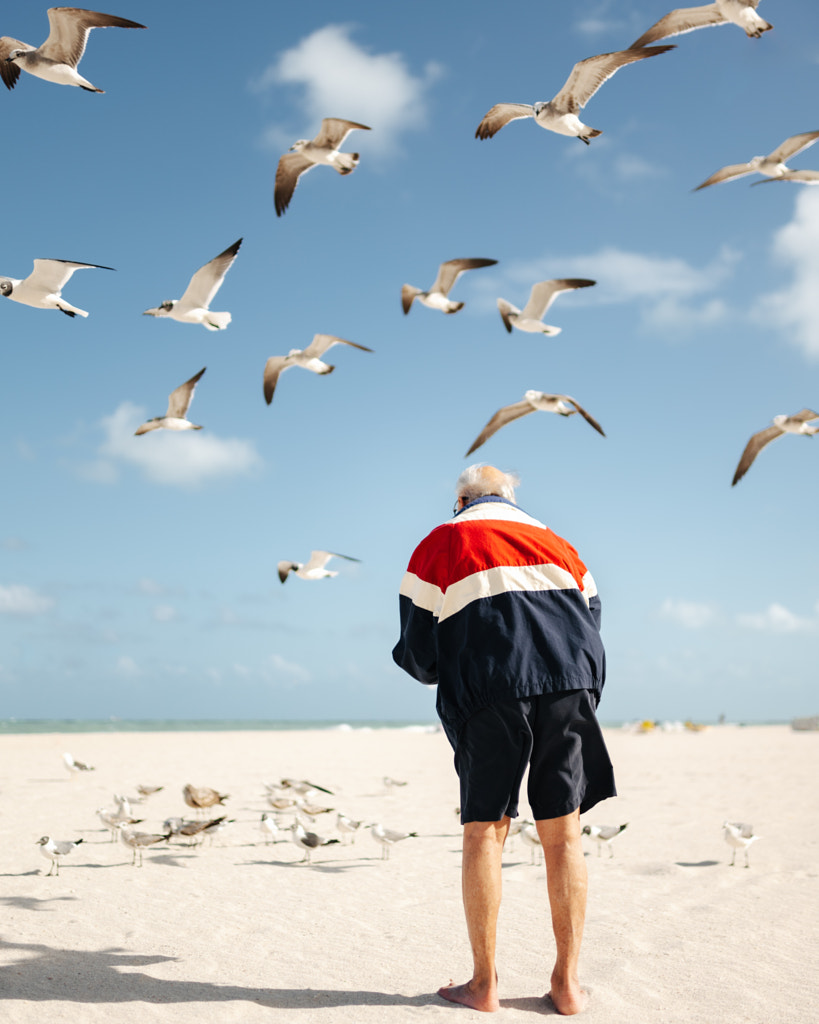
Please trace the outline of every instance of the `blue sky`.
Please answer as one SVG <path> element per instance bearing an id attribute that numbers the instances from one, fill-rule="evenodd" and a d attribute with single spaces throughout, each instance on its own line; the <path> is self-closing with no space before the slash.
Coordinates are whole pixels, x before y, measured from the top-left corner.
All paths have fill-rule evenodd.
<path id="1" fill-rule="evenodd" d="M 751 189 L 749 177 L 694 193 L 692 189 L 719 167 L 769 152 L 791 134 L 818 129 L 819 11 L 810 0 L 759 5 L 776 28 L 754 41 L 732 25 L 679 36 L 674 51 L 623 69 L 590 100 L 582 119 L 604 132 L 588 147 L 520 120 L 480 143 L 474 129 L 494 102 L 551 99 L 579 59 L 625 47 L 671 7 L 656 0 L 514 4 L 514 25 L 504 26 L 496 3 L 417 2 L 407 11 L 384 3 L 237 3 L 184 5 L 150 0 L 118 0 L 105 10 L 146 24 L 149 31 L 94 30 L 80 68 L 104 96 L 23 76 L 13 92 L 2 91 L 5 150 L 1 275 L 24 278 L 40 256 L 116 267 L 75 272 L 63 294 L 91 314 L 86 321 L 0 299 L 0 462 L 4 498 L 0 515 L 0 717 L 434 718 L 434 695 L 393 667 L 398 585 L 413 546 L 450 512 L 464 453 L 492 414 L 530 389 L 571 394 L 602 423 L 605 439 L 580 420 L 537 413 L 500 430 L 474 457 L 520 474 L 519 503 L 575 543 L 600 587 L 610 674 L 600 716 L 755 720 L 815 713 L 819 578 L 814 509 L 819 498 L 819 440 L 787 437 L 765 450 L 734 489 L 732 474 L 747 439 L 778 414 L 819 407 L 819 189 L 782 183 Z M 344 145 L 361 153 L 360 167 L 344 179 L 321 167 L 302 179 L 286 215 L 276 218 L 271 193 L 277 160 L 295 139 L 314 136 L 324 115 L 372 125 Z M 181 294 L 194 271 L 241 236 L 245 242 L 212 307 L 234 316 L 223 333 L 142 316 L 143 310 Z M 591 277 L 598 285 L 560 297 L 546 318 L 563 332 L 552 339 L 504 331 L 495 302 L 500 295 L 521 307 L 537 279 Z M 306 346 L 316 331 L 339 335 L 375 350 L 332 349 L 333 374 L 320 378 L 293 368 L 282 378 L 270 408 L 262 397 L 266 357 Z M 463 275 L 452 292 L 466 307 L 448 318 L 417 305 L 402 316 L 401 284 L 430 285 L 442 260 L 479 255 L 499 264 Z M 206 365 L 189 415 L 203 431 L 132 436 L 141 419 L 163 413 L 169 392 Z M 314 547 L 355 556 L 331 581 L 278 583 L 278 560 L 305 561 Z M 6 5 L 0 32 L 38 45 L 48 32 L 45 6 Z M 819 168 L 818 146 L 790 161 L 793 167 Z"/>

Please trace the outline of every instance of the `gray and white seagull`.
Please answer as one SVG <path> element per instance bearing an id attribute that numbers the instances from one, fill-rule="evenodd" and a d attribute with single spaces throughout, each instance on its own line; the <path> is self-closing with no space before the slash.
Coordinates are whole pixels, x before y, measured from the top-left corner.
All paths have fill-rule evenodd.
<path id="1" fill-rule="evenodd" d="M 804 409 L 797 413 L 792 415 L 779 414 L 773 418 L 772 425 L 752 435 L 743 452 L 732 481 L 732 487 L 744 476 L 761 450 L 772 441 L 786 433 L 809 436 L 819 433 L 819 426 L 813 425 L 809 422 L 819 418 L 819 414 L 809 409 Z"/>
<path id="2" fill-rule="evenodd" d="M 342 153 L 339 148 L 352 130 L 371 130 L 367 125 L 338 118 L 324 118 L 319 132 L 313 140 L 297 140 L 291 147 L 289 152 L 280 158 L 275 177 L 274 202 L 277 215 L 281 216 L 288 207 L 300 177 L 319 164 L 330 166 L 342 175 L 350 174 L 358 165 L 360 158 L 359 153 Z"/>
<path id="3" fill-rule="evenodd" d="M 770 31 L 774 27 L 755 13 L 760 0 L 715 0 L 715 2 L 695 7 L 676 9 L 665 15 L 632 44 L 632 48 L 640 48 L 668 37 L 707 27 L 733 23 L 743 29 L 749 37 L 759 38 L 765 31 Z"/>
<path id="4" fill-rule="evenodd" d="M 172 392 L 169 397 L 167 412 L 164 416 L 151 418 L 136 429 L 135 436 L 141 435 L 153 430 L 162 429 L 167 429 L 175 431 L 190 430 L 201 430 L 202 426 L 191 423 L 186 417 L 188 409 L 192 401 L 196 385 L 207 369 L 203 367 L 199 372 Z"/>
<path id="5" fill-rule="evenodd" d="M 601 130 L 591 128 L 580 121 L 578 113 L 603 84 L 625 65 L 666 52 L 674 46 L 664 46 L 625 50 L 593 56 L 575 64 L 563 87 L 550 101 L 538 101 L 534 105 L 515 103 L 502 103 L 494 105 L 483 118 L 475 133 L 478 139 L 490 138 L 511 121 L 524 118 L 533 118 L 540 127 L 563 135 L 576 137 L 588 145 L 591 138 L 601 135 Z"/>
<path id="6" fill-rule="evenodd" d="M 328 334 L 315 334 L 310 344 L 303 350 L 293 349 L 285 356 L 272 356 L 266 361 L 263 378 L 264 395 L 267 404 L 271 404 L 279 377 L 286 370 L 294 366 L 299 366 L 316 374 L 323 375 L 331 373 L 335 367 L 322 361 L 321 356 L 334 345 L 343 344 L 367 352 L 374 350 L 360 344 Z"/>
<path id="7" fill-rule="evenodd" d="M 90 30 L 97 27 L 114 27 L 143 29 L 147 27 L 124 18 L 73 7 L 54 7 L 47 10 L 50 28 L 48 38 L 38 48 L 8 36 L 0 37 L 0 76 L 9 90 L 14 89 L 21 69 L 37 77 L 56 84 L 74 86 L 96 93 L 104 93 L 78 73 L 77 66 L 82 58 Z"/>
<path id="8" fill-rule="evenodd" d="M 232 319 L 230 312 L 212 312 L 209 307 L 224 280 L 226 274 L 234 262 L 243 240 L 239 239 L 195 272 L 181 298 L 173 300 L 165 300 L 157 307 L 145 310 L 143 314 L 161 318 L 168 317 L 182 323 L 201 324 L 210 331 L 214 331 L 226 328 Z"/>
<path id="9" fill-rule="evenodd" d="M 561 332 L 561 328 L 544 324 L 541 320 L 559 294 L 568 291 L 593 286 L 597 282 L 587 279 L 553 279 L 535 283 L 532 287 L 529 299 L 522 311 L 503 298 L 498 298 L 497 304 L 507 332 L 512 333 L 513 327 L 528 333 L 541 333 L 548 336 L 555 336 Z"/>
<path id="10" fill-rule="evenodd" d="M 819 174 L 815 171 L 791 171 L 786 164 L 787 160 L 811 146 L 819 139 L 819 131 L 811 131 L 794 135 L 788 138 L 773 151 L 766 156 L 756 156 L 746 163 L 725 166 L 717 171 L 696 187 L 694 191 L 703 189 L 709 186 L 739 178 L 752 173 L 759 173 L 771 179 L 783 178 L 789 180 L 815 181 Z M 796 179 L 795 175 L 806 175 Z"/>
<path id="11" fill-rule="evenodd" d="M 291 572 L 305 580 L 312 580 L 337 576 L 339 572 L 326 569 L 327 563 L 334 557 L 358 563 L 359 559 L 337 553 L 321 550 L 313 550 L 307 563 L 298 563 L 287 560 L 279 561 L 277 567 L 280 580 L 283 584 Z"/>
<path id="12" fill-rule="evenodd" d="M 464 271 L 495 265 L 498 261 L 494 259 L 478 258 L 459 258 L 446 261 L 440 265 L 435 281 L 427 292 L 406 283 L 402 287 L 402 307 L 405 315 L 409 313 L 412 303 L 416 299 L 428 308 L 435 309 L 447 314 L 455 313 L 463 307 L 464 303 L 448 299 L 449 292 Z"/>
<path id="13" fill-rule="evenodd" d="M 8 277 L 0 277 L 0 294 L 17 302 L 41 309 L 56 309 L 73 318 L 77 315 L 87 318 L 88 312 L 72 305 L 62 298 L 62 289 L 76 270 L 88 268 L 114 270 L 109 267 L 62 260 L 38 258 L 33 261 L 34 269 L 28 277 L 21 280 Z"/>
<path id="14" fill-rule="evenodd" d="M 549 394 L 534 390 L 527 390 L 522 400 L 502 408 L 493 416 L 467 451 L 466 456 L 471 454 L 480 447 L 496 432 L 508 423 L 535 411 L 551 412 L 566 417 L 579 413 L 591 426 L 603 436 L 604 432 L 598 422 L 569 395 Z"/>

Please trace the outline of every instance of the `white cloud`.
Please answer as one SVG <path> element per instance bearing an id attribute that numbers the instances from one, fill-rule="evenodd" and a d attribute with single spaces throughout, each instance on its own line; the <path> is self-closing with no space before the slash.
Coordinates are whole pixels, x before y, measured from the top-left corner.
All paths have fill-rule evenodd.
<path id="1" fill-rule="evenodd" d="M 117 675 L 130 678 L 141 675 L 141 670 L 133 658 L 127 655 L 123 655 L 118 658 L 115 667 L 115 671 Z"/>
<path id="2" fill-rule="evenodd" d="M 373 130 L 366 143 L 369 150 L 383 152 L 394 148 L 406 130 L 422 128 L 427 119 L 426 94 L 430 85 L 441 75 L 441 67 L 429 62 L 420 75 L 413 75 L 401 53 L 374 54 L 351 40 L 351 26 L 331 24 L 317 30 L 283 53 L 265 71 L 255 85 L 260 90 L 283 84 L 303 86 L 302 108 L 311 122 L 306 128 L 316 132 L 322 117 L 333 116 L 368 124 Z M 286 137 L 292 144 L 292 132 L 276 125 L 269 133 L 271 145 L 281 146 Z"/>
<path id="3" fill-rule="evenodd" d="M 816 631 L 819 626 L 819 606 L 814 610 L 816 614 L 811 618 L 800 617 L 778 603 L 772 603 L 765 611 L 758 613 L 737 615 L 736 621 L 742 627 L 762 632 L 783 633 L 806 632 Z"/>
<path id="4" fill-rule="evenodd" d="M 154 620 L 158 622 L 168 622 L 175 621 L 179 616 L 177 609 L 168 605 L 159 605 L 154 608 L 153 613 Z"/>
<path id="5" fill-rule="evenodd" d="M 792 270 L 792 279 L 789 285 L 762 298 L 758 307 L 759 313 L 770 323 L 786 333 L 790 341 L 800 347 L 810 359 L 819 359 L 819 289 L 815 286 L 819 275 L 819 191 L 805 188 L 798 194 L 793 219 L 775 234 L 773 244 L 773 258 Z M 786 188 L 791 186 L 773 183 L 773 188 Z"/>
<path id="6" fill-rule="evenodd" d="M 659 612 L 660 616 L 689 629 L 699 629 L 711 624 L 717 619 L 717 613 L 714 608 L 705 604 L 669 599 L 664 600 Z"/>
<path id="7" fill-rule="evenodd" d="M 292 682 L 306 682 L 310 681 L 311 677 L 310 673 L 303 667 L 295 663 L 287 661 L 277 653 L 270 656 L 269 663 L 277 676 L 284 676 Z"/>
<path id="8" fill-rule="evenodd" d="M 41 594 L 26 585 L 20 584 L 12 584 L 7 586 L 0 585 L 0 614 L 32 615 L 41 614 L 51 609 L 55 603 L 53 598 Z"/>
<path id="9" fill-rule="evenodd" d="M 100 482 L 113 482 L 118 479 L 120 467 L 124 465 L 136 466 L 146 478 L 157 483 L 178 486 L 194 486 L 216 479 L 250 473 L 262 463 L 252 442 L 235 439 L 221 439 L 206 432 L 185 432 L 155 431 L 139 437 L 134 436 L 135 429 L 145 418 L 145 410 L 127 401 L 120 404 L 113 414 L 99 421 L 106 439 L 98 450 L 99 458 L 96 462 L 80 468 L 81 476 Z"/>

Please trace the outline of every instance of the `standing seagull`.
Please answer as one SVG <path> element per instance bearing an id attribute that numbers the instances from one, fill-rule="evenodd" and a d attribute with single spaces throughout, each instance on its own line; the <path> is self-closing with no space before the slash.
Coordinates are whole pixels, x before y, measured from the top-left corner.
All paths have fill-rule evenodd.
<path id="1" fill-rule="evenodd" d="M 61 291 L 76 270 L 86 268 L 114 270 L 113 268 L 71 261 L 38 258 L 33 260 L 34 270 L 26 279 L 19 280 L 14 278 L 0 277 L 0 294 L 13 300 L 36 308 L 47 309 L 57 309 L 73 318 L 77 315 L 87 317 L 89 313 L 71 305 L 62 298 Z"/>
<path id="2" fill-rule="evenodd" d="M 746 163 L 725 166 L 713 174 L 693 190 L 700 190 L 712 185 L 731 180 L 753 173 L 763 174 L 769 178 L 776 179 L 790 175 L 792 180 L 796 180 L 791 176 L 799 174 L 816 175 L 814 171 L 802 172 L 789 170 L 786 164 L 787 160 L 815 143 L 819 136 L 819 131 L 811 131 L 789 137 L 767 156 L 756 156 Z"/>
<path id="3" fill-rule="evenodd" d="M 602 848 L 604 843 L 608 846 L 611 859 L 613 856 L 613 848 L 611 844 L 614 838 L 622 833 L 626 828 L 628 823 L 618 826 L 607 826 L 585 825 L 582 829 L 582 834 L 588 835 L 598 843 L 598 857 L 602 852 Z"/>
<path id="4" fill-rule="evenodd" d="M 497 431 L 509 422 L 535 411 L 551 412 L 566 417 L 579 413 L 589 424 L 603 436 L 604 432 L 598 422 L 569 395 L 549 394 L 533 390 L 528 390 L 521 401 L 502 408 L 492 417 L 467 452 L 467 457 L 480 447 Z"/>
<path id="5" fill-rule="evenodd" d="M 56 7 L 48 9 L 50 32 L 45 42 L 36 48 L 11 37 L 0 37 L 0 75 L 9 90 L 13 89 L 22 69 L 35 76 L 55 84 L 77 86 L 87 91 L 103 93 L 78 73 L 77 67 L 83 55 L 90 30 L 96 27 L 116 27 L 145 29 L 144 25 L 119 17 L 73 7 Z"/>
<path id="6" fill-rule="evenodd" d="M 289 152 L 280 158 L 275 179 L 274 202 L 277 215 L 281 216 L 288 207 L 300 176 L 319 164 L 330 166 L 343 175 L 351 173 L 358 164 L 360 158 L 358 153 L 340 153 L 340 147 L 351 130 L 372 130 L 367 126 L 359 123 L 337 118 L 324 118 L 318 135 L 312 140 L 297 140 L 291 147 Z"/>
<path id="7" fill-rule="evenodd" d="M 322 550 L 312 550 L 308 563 L 304 564 L 283 560 L 278 563 L 278 573 L 281 583 L 285 582 L 289 573 L 293 572 L 302 579 L 311 580 L 337 576 L 339 572 L 328 570 L 325 567 L 331 558 L 337 557 L 354 562 L 359 562 L 360 560 L 352 557 Z"/>
<path id="8" fill-rule="evenodd" d="M 497 303 L 506 331 L 512 333 L 513 327 L 529 333 L 540 333 L 550 336 L 555 336 L 561 332 L 561 328 L 548 325 L 542 322 L 543 317 L 557 296 L 566 291 L 592 286 L 597 282 L 587 279 L 554 279 L 536 283 L 532 287 L 529 299 L 522 311 L 501 297 L 497 299 Z"/>
<path id="9" fill-rule="evenodd" d="M 732 487 L 745 475 L 758 454 L 767 444 L 786 433 L 811 436 L 819 432 L 819 426 L 811 425 L 810 420 L 819 419 L 819 414 L 809 409 L 804 409 L 799 412 L 790 416 L 783 414 L 778 415 L 773 418 L 772 425 L 753 435 L 748 442 L 743 452 L 732 481 Z"/>
<path id="10" fill-rule="evenodd" d="M 243 240 L 241 237 L 234 243 L 198 270 L 191 278 L 187 288 L 180 299 L 163 301 L 160 306 L 146 310 L 142 314 L 158 317 L 169 317 L 182 323 L 201 324 L 207 329 L 213 331 L 226 328 L 232 319 L 230 312 L 214 312 L 209 309 L 210 304 L 223 282 L 225 276 L 235 259 Z"/>
<path id="11" fill-rule="evenodd" d="M 369 353 L 373 350 L 357 343 L 327 334 L 315 334 L 310 344 L 303 350 L 291 349 L 287 356 L 271 356 L 265 364 L 263 380 L 265 399 L 268 405 L 272 402 L 274 393 L 280 374 L 292 366 L 299 366 L 314 373 L 322 375 L 331 373 L 335 367 L 322 361 L 320 357 L 335 344 L 344 344 Z"/>
<path id="12" fill-rule="evenodd" d="M 500 103 L 492 107 L 483 118 L 476 131 L 476 137 L 480 139 L 490 138 L 512 120 L 531 117 L 543 128 L 564 135 L 577 137 L 587 145 L 592 137 L 600 135 L 601 131 L 583 124 L 578 117 L 578 113 L 606 80 L 624 65 L 666 52 L 675 47 L 669 45 L 642 49 L 632 49 L 593 56 L 575 64 L 563 87 L 550 101 L 539 101 L 533 105 L 514 103 Z"/>
<path id="13" fill-rule="evenodd" d="M 291 833 L 291 841 L 306 853 L 302 861 L 311 864 L 311 855 L 314 850 L 322 846 L 334 844 L 341 842 L 336 838 L 327 839 L 314 832 L 305 830 L 303 826 L 296 820 L 288 829 Z"/>
<path id="14" fill-rule="evenodd" d="M 640 48 L 665 38 L 706 27 L 734 23 L 744 30 L 749 38 L 758 38 L 766 31 L 771 30 L 773 26 L 761 18 L 756 12 L 760 0 L 715 0 L 715 2 L 696 7 L 679 9 L 674 10 L 659 20 L 632 44 L 632 49 Z"/>
<path id="15" fill-rule="evenodd" d="M 187 430 L 201 430 L 202 426 L 191 423 L 185 416 L 192 401 L 196 385 L 207 368 L 203 367 L 199 372 L 172 392 L 169 397 L 167 412 L 164 416 L 151 418 L 137 428 L 134 435 L 141 435 L 156 429 L 168 429 L 176 431 Z"/>
<path id="16" fill-rule="evenodd" d="M 218 804 L 223 804 L 228 799 L 228 795 L 224 795 L 209 787 L 197 787 L 187 783 L 183 790 L 183 799 L 187 805 L 199 811 L 203 810 Z"/>
<path id="17" fill-rule="evenodd" d="M 407 315 L 415 298 L 428 308 L 435 309 L 447 314 L 455 313 L 463 307 L 464 303 L 448 300 L 448 293 L 462 273 L 467 270 L 495 265 L 498 261 L 493 259 L 477 258 L 460 258 L 447 261 L 440 265 L 436 279 L 429 290 L 425 291 L 408 284 L 403 285 L 401 294 L 403 311 Z"/>
<path id="18" fill-rule="evenodd" d="M 414 837 L 418 837 L 418 832 L 401 832 L 388 829 L 379 823 L 369 826 L 372 837 L 382 848 L 382 859 L 387 860 L 390 858 L 390 850 L 397 843 L 407 838 Z"/>
<path id="19" fill-rule="evenodd" d="M 749 868 L 749 847 L 755 841 L 762 838 L 753 834 L 753 826 L 744 823 L 724 821 L 723 830 L 724 839 L 733 849 L 730 866 L 734 866 L 737 849 L 744 849 L 745 867 Z"/>
<path id="20" fill-rule="evenodd" d="M 69 753 L 65 752 L 63 755 L 63 761 L 68 771 L 72 773 L 81 773 L 95 770 L 94 766 L 78 761 Z"/>
<path id="21" fill-rule="evenodd" d="M 50 876 L 56 867 L 55 875 L 59 875 L 59 861 L 74 850 L 84 840 L 80 839 L 76 841 L 61 841 L 52 839 L 47 836 L 43 836 L 36 842 L 41 848 L 41 854 L 52 862 L 48 874 Z"/>

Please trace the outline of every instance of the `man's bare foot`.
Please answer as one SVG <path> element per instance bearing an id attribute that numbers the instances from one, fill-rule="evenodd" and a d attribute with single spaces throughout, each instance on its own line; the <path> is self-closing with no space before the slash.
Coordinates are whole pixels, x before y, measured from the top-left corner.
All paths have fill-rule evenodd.
<path id="1" fill-rule="evenodd" d="M 565 985 L 558 984 L 553 977 L 550 991 L 547 995 L 560 1015 L 574 1015 L 584 1010 L 588 1001 L 588 994 L 581 989 L 578 982 L 573 981 Z"/>
<path id="2" fill-rule="evenodd" d="M 496 985 L 478 986 L 472 980 L 464 984 L 458 985 L 450 984 L 439 989 L 437 994 L 448 1001 L 466 1006 L 483 1012 L 493 1012 L 499 1009 L 499 1002 Z"/>

